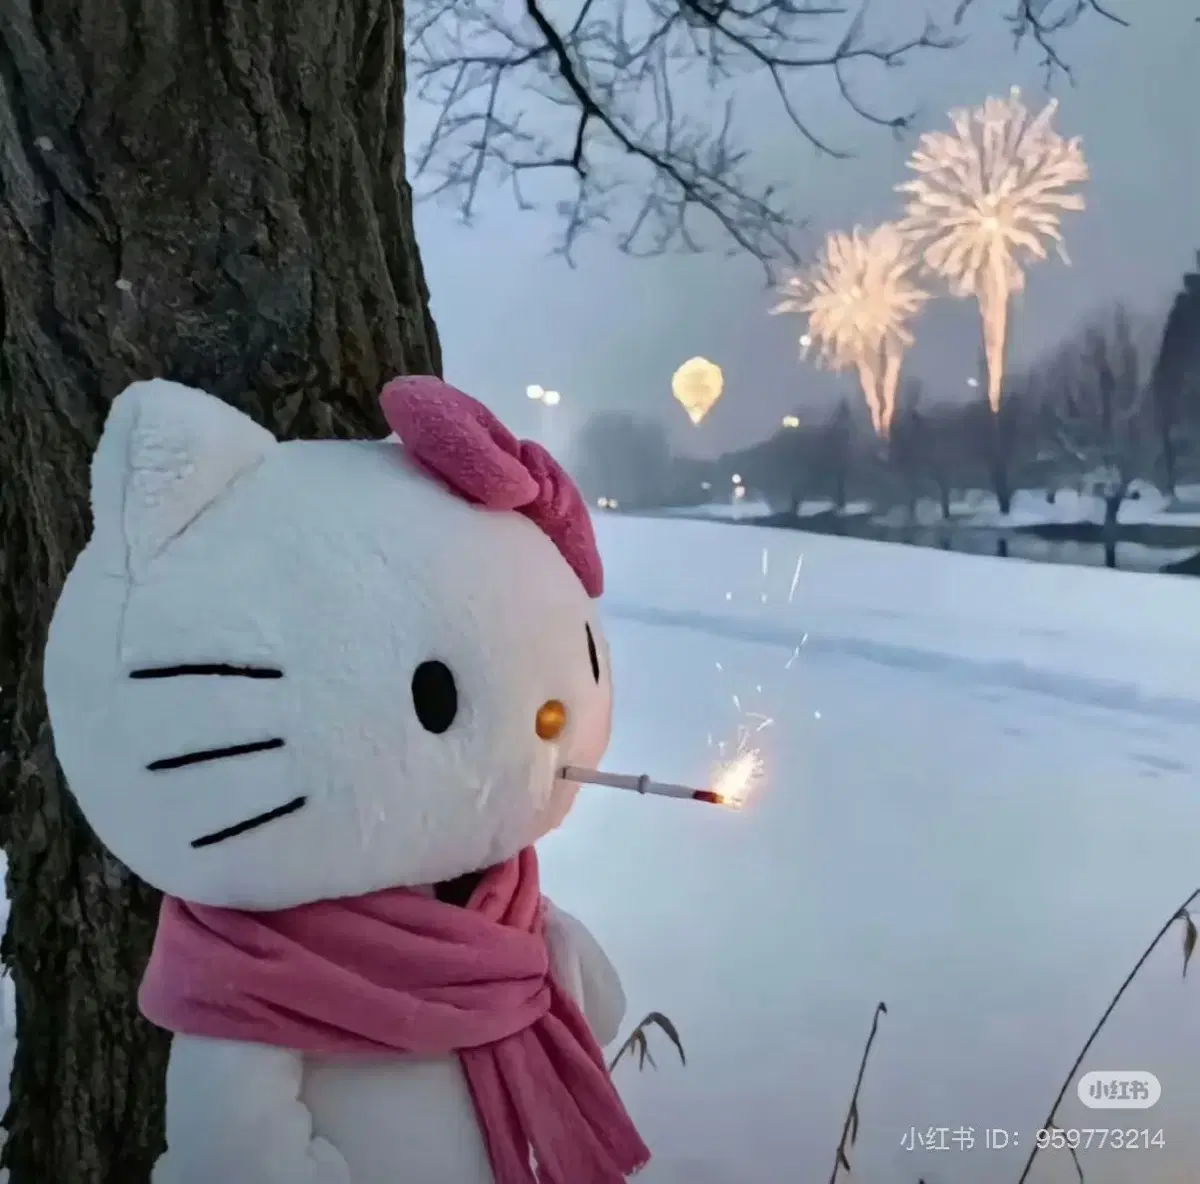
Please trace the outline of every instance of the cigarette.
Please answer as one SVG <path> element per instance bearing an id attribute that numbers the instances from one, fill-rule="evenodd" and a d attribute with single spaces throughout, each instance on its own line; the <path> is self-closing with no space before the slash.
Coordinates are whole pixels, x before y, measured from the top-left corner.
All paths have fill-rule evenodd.
<path id="1" fill-rule="evenodd" d="M 560 769 L 559 778 L 576 783 L 604 786 L 645 794 L 688 800 L 723 806 L 729 804 L 726 797 L 710 789 L 698 789 L 685 785 L 652 781 L 647 774 L 633 775 L 615 774 L 571 766 Z"/>

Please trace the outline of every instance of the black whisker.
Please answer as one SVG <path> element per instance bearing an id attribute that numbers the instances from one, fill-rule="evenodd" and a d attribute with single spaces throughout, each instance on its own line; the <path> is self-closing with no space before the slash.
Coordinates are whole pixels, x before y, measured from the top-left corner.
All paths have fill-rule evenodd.
<path id="1" fill-rule="evenodd" d="M 129 677 L 133 679 L 158 679 L 188 676 L 218 676 L 241 677 L 253 679 L 277 679 L 282 677 L 282 670 L 270 667 L 248 666 L 218 663 L 214 664 L 190 664 L 136 669 L 130 672 Z"/>
<path id="2" fill-rule="evenodd" d="M 226 747 L 198 751 L 152 761 L 146 768 L 151 771 L 172 770 L 200 763 L 282 748 L 286 743 L 281 737 Z"/>
<path id="3" fill-rule="evenodd" d="M 194 848 L 203 848 L 236 836 L 297 811 L 305 805 L 307 800 L 306 796 L 300 796 L 278 807 L 218 831 L 200 837 L 192 841 L 190 845 Z"/>

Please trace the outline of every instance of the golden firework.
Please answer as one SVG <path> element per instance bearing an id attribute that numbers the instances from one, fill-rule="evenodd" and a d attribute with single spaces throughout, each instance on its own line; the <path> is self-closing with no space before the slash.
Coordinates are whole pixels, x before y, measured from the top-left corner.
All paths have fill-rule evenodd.
<path id="1" fill-rule="evenodd" d="M 1017 87 L 1005 98 L 990 98 L 976 110 L 956 109 L 950 113 L 951 132 L 928 132 L 920 138 L 907 166 L 918 175 L 896 188 L 909 196 L 900 228 L 922 250 L 925 266 L 946 280 L 954 296 L 976 298 L 980 309 L 988 374 L 988 400 L 994 412 L 999 409 L 1007 332 L 1007 310 L 1010 296 L 1024 287 L 1024 265 L 1045 260 L 1051 243 L 1064 262 L 1068 262 L 1060 230 L 1061 213 L 1084 209 L 1084 198 L 1073 188 L 1089 179 L 1089 173 L 1079 138 L 1065 140 L 1052 127 L 1058 104 L 1052 101 L 1034 115 L 1022 101 Z"/>
<path id="2" fill-rule="evenodd" d="M 694 425 L 698 425 L 721 396 L 723 389 L 723 373 L 720 367 L 703 357 L 693 357 L 680 365 L 672 377 L 672 395 L 683 407 Z"/>
<path id="3" fill-rule="evenodd" d="M 849 234 L 831 233 L 814 267 L 789 279 L 772 313 L 795 312 L 807 317 L 806 331 L 800 336 L 803 357 L 815 346 L 818 364 L 833 371 L 856 369 L 876 433 L 886 437 L 891 427 L 902 358 L 914 340 L 907 325 L 930 297 L 913 278 L 917 261 L 908 240 L 894 223 L 885 223 L 868 232 L 857 227 Z"/>

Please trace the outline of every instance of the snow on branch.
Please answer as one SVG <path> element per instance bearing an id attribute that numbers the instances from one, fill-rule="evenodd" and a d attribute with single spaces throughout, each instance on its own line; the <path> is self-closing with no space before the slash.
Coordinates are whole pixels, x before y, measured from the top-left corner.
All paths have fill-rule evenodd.
<path id="1" fill-rule="evenodd" d="M 599 224 L 615 225 L 621 249 L 634 256 L 700 250 L 697 216 L 716 226 L 733 251 L 748 253 L 769 268 L 772 259 L 797 260 L 790 238 L 797 225 L 774 186 L 755 181 L 735 128 L 735 84 L 765 81 L 792 126 L 815 150 L 836 158 L 850 154 L 824 136 L 798 92 L 801 80 L 826 79 L 860 119 L 898 133 L 906 129 L 913 114 L 878 111 L 861 98 L 852 80 L 862 70 L 895 68 L 916 53 L 959 44 L 927 21 L 919 33 L 883 42 L 869 38 L 863 13 L 827 0 L 576 0 L 569 18 L 559 0 L 417 0 L 410 16 L 408 63 L 415 94 L 437 110 L 432 129 L 415 155 L 415 176 L 426 181 L 425 195 L 449 196 L 469 219 L 485 176 L 507 182 L 520 208 L 531 205 L 524 184 L 533 172 L 556 170 L 570 178 L 571 194 L 559 207 L 565 221 L 558 249 L 569 258 L 580 233 Z"/>

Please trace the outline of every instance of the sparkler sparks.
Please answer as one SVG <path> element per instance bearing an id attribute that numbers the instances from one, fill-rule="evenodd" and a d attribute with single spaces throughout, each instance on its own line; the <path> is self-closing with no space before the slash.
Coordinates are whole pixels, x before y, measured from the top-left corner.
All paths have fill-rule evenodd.
<path id="1" fill-rule="evenodd" d="M 756 749 L 747 748 L 719 766 L 713 779 L 713 790 L 722 800 L 722 804 L 732 809 L 741 809 L 762 780 L 764 771 L 761 755 Z"/>
<path id="2" fill-rule="evenodd" d="M 816 266 L 789 279 L 772 313 L 794 312 L 807 316 L 807 328 L 802 339 L 802 358 L 815 345 L 818 365 L 836 371 L 855 369 L 876 431 L 882 437 L 890 432 L 903 356 L 914 340 L 907 326 L 930 296 L 912 277 L 918 261 L 907 236 L 894 223 L 885 223 L 872 230 L 830 234 Z"/>
<path id="3" fill-rule="evenodd" d="M 1090 178 L 1079 138 L 1066 140 L 1051 127 L 1058 105 L 1052 101 L 1037 114 L 1031 114 L 1014 87 L 1006 99 L 991 98 L 975 110 L 957 109 L 950 113 L 952 132 L 932 132 L 921 135 L 908 166 L 917 176 L 896 188 L 909 196 L 900 230 L 922 251 L 926 268 L 948 281 L 952 295 L 976 298 L 982 319 L 990 406 L 995 413 L 1000 405 L 1009 298 L 1025 286 L 1023 263 L 1047 259 L 1047 244 L 1052 243 L 1063 262 L 1068 261 L 1059 227 L 1061 213 L 1085 209 L 1084 198 L 1073 189 Z"/>
<path id="4" fill-rule="evenodd" d="M 797 560 L 789 589 L 787 601 L 790 605 L 794 597 L 799 580 L 803 563 L 803 553 L 801 553 Z"/>
<path id="5" fill-rule="evenodd" d="M 764 758 L 756 743 L 756 736 L 774 723 L 773 718 L 762 712 L 747 709 L 740 694 L 731 694 L 731 701 L 738 715 L 736 738 L 731 746 L 723 740 L 716 745 L 716 758 L 710 777 L 713 792 L 726 807 L 741 809 L 765 778 Z M 756 683 L 753 691 L 761 696 L 763 687 Z M 707 739 L 712 748 L 711 733 Z"/>
<path id="6" fill-rule="evenodd" d="M 716 752 L 710 780 L 714 792 L 723 800 L 720 804 L 741 808 L 765 779 L 765 764 L 762 752 L 758 745 L 759 734 L 774 724 L 774 719 L 766 713 L 748 708 L 742 693 L 735 692 L 729 697 L 737 715 L 735 738 L 732 743 L 722 741 L 715 743 L 711 731 L 707 736 L 707 745 Z M 794 600 L 803 568 L 804 556 L 802 551 L 797 557 L 788 588 L 787 604 Z M 770 548 L 762 548 L 760 555 L 760 573 L 765 586 L 772 567 Z M 784 669 L 791 669 L 809 638 L 806 632 L 787 658 Z M 726 666 L 719 659 L 713 663 L 719 674 L 726 674 Z M 752 688 L 756 697 L 763 694 L 763 685 L 757 682 Z M 764 590 L 760 596 L 763 603 L 767 602 L 767 594 Z M 726 593 L 726 598 L 731 599 L 731 593 Z"/>

